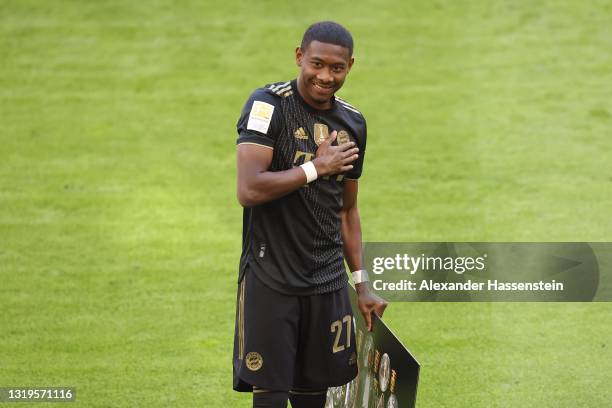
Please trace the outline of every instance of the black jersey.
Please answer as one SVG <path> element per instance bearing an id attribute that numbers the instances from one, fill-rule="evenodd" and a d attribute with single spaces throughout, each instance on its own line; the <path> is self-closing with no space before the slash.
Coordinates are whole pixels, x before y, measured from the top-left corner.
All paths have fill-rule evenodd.
<path id="1" fill-rule="evenodd" d="M 332 98 L 332 107 L 327 110 L 318 110 L 307 104 L 298 93 L 296 80 L 268 85 L 254 91 L 247 101 L 237 124 L 238 137 L 237 144 L 254 143 L 274 149 L 269 171 L 281 171 L 290 169 L 313 159 L 319 144 L 335 129 L 338 133 L 336 143 L 355 142 L 359 148 L 359 158 L 353 163 L 354 167 L 348 173 L 320 178 L 281 198 L 245 209 L 243 219 L 243 247 L 240 265 L 241 276 L 247 265 L 268 287 L 285 294 L 309 295 L 328 292 L 345 287 L 347 280 L 342 250 L 340 215 L 345 179 L 359 179 L 362 170 L 366 144 L 366 123 L 364 117 L 355 107 L 336 97 Z"/>

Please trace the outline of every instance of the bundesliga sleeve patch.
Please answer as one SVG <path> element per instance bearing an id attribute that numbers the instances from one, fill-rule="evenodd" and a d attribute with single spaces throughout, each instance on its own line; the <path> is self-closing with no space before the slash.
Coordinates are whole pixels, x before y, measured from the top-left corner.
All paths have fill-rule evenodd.
<path id="1" fill-rule="evenodd" d="M 267 134 L 274 110 L 274 106 L 268 103 L 261 101 L 254 101 L 252 108 L 250 112 L 247 127 L 248 130 L 254 130 L 262 133 Z"/>

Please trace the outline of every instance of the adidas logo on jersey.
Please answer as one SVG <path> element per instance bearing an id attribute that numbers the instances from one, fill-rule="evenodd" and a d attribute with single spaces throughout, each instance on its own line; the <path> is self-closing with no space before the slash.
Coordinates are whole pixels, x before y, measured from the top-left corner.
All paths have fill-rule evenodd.
<path id="1" fill-rule="evenodd" d="M 307 140 L 308 138 L 308 136 L 305 131 L 301 126 L 300 128 L 295 131 L 294 134 L 295 138 L 300 139 Z"/>

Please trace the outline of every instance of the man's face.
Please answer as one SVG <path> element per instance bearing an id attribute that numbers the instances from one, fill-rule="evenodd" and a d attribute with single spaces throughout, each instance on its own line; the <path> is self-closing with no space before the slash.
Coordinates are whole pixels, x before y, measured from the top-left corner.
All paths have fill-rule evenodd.
<path id="1" fill-rule="evenodd" d="M 297 64 L 300 68 L 300 73 L 298 79 L 298 89 L 300 94 L 307 103 L 312 106 L 319 109 L 328 109 L 331 105 L 331 97 L 341 88 L 354 60 L 350 57 L 348 48 L 333 44 L 316 41 L 312 41 L 305 50 L 296 49 L 296 60 Z"/>

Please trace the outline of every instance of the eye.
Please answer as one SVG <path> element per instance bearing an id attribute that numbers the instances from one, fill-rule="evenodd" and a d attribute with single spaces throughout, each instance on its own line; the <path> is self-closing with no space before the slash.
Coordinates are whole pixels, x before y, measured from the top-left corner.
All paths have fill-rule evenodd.
<path id="1" fill-rule="evenodd" d="M 320 62 L 316 61 L 315 61 L 312 63 L 315 68 L 321 68 L 322 66 L 322 64 Z"/>
<path id="2" fill-rule="evenodd" d="M 342 66 L 335 66 L 331 69 L 333 69 L 333 72 L 338 73 L 340 73 L 344 71 L 344 67 Z"/>

